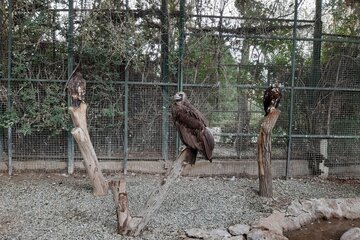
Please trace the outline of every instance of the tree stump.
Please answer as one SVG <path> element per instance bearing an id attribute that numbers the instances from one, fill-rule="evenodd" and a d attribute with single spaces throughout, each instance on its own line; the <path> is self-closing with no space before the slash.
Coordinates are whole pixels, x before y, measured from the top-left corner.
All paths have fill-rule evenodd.
<path id="1" fill-rule="evenodd" d="M 120 178 L 109 179 L 109 186 L 111 190 L 113 195 L 113 199 L 115 203 L 117 215 L 118 224 L 117 226 L 117 230 L 118 234 L 126 235 L 134 227 L 130 225 L 132 218 L 133 217 L 131 217 L 128 205 L 128 195 L 126 192 L 126 181 L 123 175 L 122 174 Z"/>
<path id="2" fill-rule="evenodd" d="M 93 188 L 93 196 L 103 196 L 107 194 L 108 190 L 108 184 L 101 171 L 98 160 L 87 129 L 86 113 L 87 107 L 86 103 L 81 103 L 78 108 L 68 107 L 75 127 L 73 128 L 71 132 L 74 138 L 77 142 L 80 150 L 83 157 L 83 163 L 86 169 L 87 173 L 90 178 Z"/>
<path id="3" fill-rule="evenodd" d="M 257 142 L 258 146 L 258 163 L 259 185 L 259 195 L 265 197 L 272 197 L 273 193 L 272 180 L 271 157 L 271 137 L 272 131 L 281 112 L 275 108 L 271 108 L 269 113 L 263 120 L 260 126 L 260 131 Z"/>

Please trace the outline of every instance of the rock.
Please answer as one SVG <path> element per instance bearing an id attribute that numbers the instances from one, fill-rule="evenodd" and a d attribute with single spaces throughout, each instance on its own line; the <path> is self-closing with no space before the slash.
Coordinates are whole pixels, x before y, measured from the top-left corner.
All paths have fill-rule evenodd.
<path id="1" fill-rule="evenodd" d="M 360 198 L 348 198 L 343 200 L 346 201 L 340 207 L 342 211 L 342 217 L 350 219 L 360 218 Z"/>
<path id="2" fill-rule="evenodd" d="M 252 228 L 256 228 L 268 230 L 277 234 L 282 235 L 283 233 L 283 228 L 289 220 L 285 218 L 285 213 L 283 213 L 278 211 L 274 211 L 271 215 L 265 218 L 260 219 L 259 221 L 251 225 Z"/>
<path id="3" fill-rule="evenodd" d="M 213 240 L 217 239 L 221 240 L 228 237 L 231 237 L 231 234 L 224 228 L 220 228 L 222 229 L 215 229 L 208 232 L 209 236 L 209 238 L 204 238 L 207 239 L 215 239 Z"/>
<path id="4" fill-rule="evenodd" d="M 193 229 L 189 229 L 185 230 L 185 232 L 188 237 L 197 238 L 203 239 L 204 238 L 208 236 L 208 232 L 205 230 L 197 228 L 191 228 Z"/>
<path id="5" fill-rule="evenodd" d="M 237 225 L 230 226 L 228 229 L 228 230 L 230 233 L 230 234 L 235 236 L 247 234 L 249 233 L 250 227 L 249 225 L 241 224 L 235 224 Z"/>
<path id="6" fill-rule="evenodd" d="M 270 231 L 258 229 L 252 229 L 247 236 L 247 240 L 289 240 L 289 239 L 282 235 L 277 234 Z"/>
<path id="7" fill-rule="evenodd" d="M 189 237 L 207 240 L 219 240 L 226 239 L 232 236 L 231 235 L 225 228 L 217 229 L 215 229 L 208 231 L 197 228 L 195 228 L 191 229 L 185 230 L 186 235 Z"/>
<path id="8" fill-rule="evenodd" d="M 341 236 L 340 240 L 356 240 L 360 239 L 360 229 L 359 227 L 355 227 L 353 228 L 352 228 L 347 231 Z"/>
<path id="9" fill-rule="evenodd" d="M 244 236 L 240 235 L 239 236 L 235 236 L 227 237 L 221 240 L 246 240 L 246 238 Z"/>

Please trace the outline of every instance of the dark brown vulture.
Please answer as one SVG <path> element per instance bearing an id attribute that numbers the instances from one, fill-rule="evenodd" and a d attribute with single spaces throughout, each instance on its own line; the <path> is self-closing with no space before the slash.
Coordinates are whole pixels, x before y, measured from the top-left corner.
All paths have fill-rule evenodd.
<path id="1" fill-rule="evenodd" d="M 72 101 L 72 106 L 75 107 L 79 107 L 81 102 L 84 102 L 85 98 L 86 88 L 86 82 L 81 73 L 80 72 L 76 72 L 69 81 L 67 86 L 69 94 L 71 95 Z"/>
<path id="2" fill-rule="evenodd" d="M 174 95 L 173 100 L 171 106 L 171 114 L 173 123 L 179 134 L 182 142 L 190 149 L 192 154 L 191 159 L 188 160 L 190 164 L 195 164 L 196 157 L 199 150 L 205 158 L 211 162 L 212 162 L 212 154 L 214 147 L 214 138 L 211 132 L 207 127 L 208 125 L 208 121 L 201 112 L 192 105 L 188 100 L 184 92 L 179 92 Z"/>
<path id="3" fill-rule="evenodd" d="M 281 89 L 279 84 L 277 83 L 273 83 L 275 84 L 271 84 L 264 92 L 263 99 L 264 108 L 265 112 L 265 116 L 267 116 L 273 106 L 273 108 L 278 108 L 282 95 Z"/>

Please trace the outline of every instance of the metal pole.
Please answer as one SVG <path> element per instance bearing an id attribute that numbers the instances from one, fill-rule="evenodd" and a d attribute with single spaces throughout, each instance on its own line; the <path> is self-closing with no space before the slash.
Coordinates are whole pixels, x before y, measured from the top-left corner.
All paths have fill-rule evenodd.
<path id="1" fill-rule="evenodd" d="M 162 0 L 161 3 L 161 54 L 162 58 L 161 67 L 161 77 L 164 84 L 162 87 L 162 99 L 163 97 L 162 104 L 163 102 L 162 111 L 162 156 L 165 161 L 169 160 L 168 159 L 168 150 L 169 128 L 169 87 L 167 84 L 169 81 L 169 34 L 168 8 L 167 0 Z"/>
<path id="2" fill-rule="evenodd" d="M 294 87 L 295 81 L 296 59 L 296 46 L 297 41 L 296 39 L 297 33 L 297 29 L 298 7 L 298 0 L 295 0 L 294 18 L 293 31 L 292 49 L 291 56 L 292 71 L 291 75 L 291 79 L 290 100 L 290 107 L 288 128 L 288 149 L 287 153 L 286 172 L 286 179 L 290 178 L 289 177 L 289 172 L 291 155 L 292 143 L 292 128 L 293 118 L 294 96 Z"/>
<path id="3" fill-rule="evenodd" d="M 128 115 L 129 97 L 129 83 L 128 85 L 129 77 L 129 70 L 127 66 L 125 69 L 125 90 L 124 109 L 124 154 L 123 171 L 125 175 L 127 172 L 127 166 L 129 153 L 128 152 L 128 123 L 129 119 Z"/>
<path id="4" fill-rule="evenodd" d="M 179 23 L 179 43 L 178 41 L 179 49 L 178 69 L 177 76 L 177 91 L 183 91 L 183 66 L 184 50 L 185 30 L 184 26 L 185 12 L 185 6 L 186 0 L 180 0 L 180 4 Z M 176 155 L 178 155 L 178 150 L 180 146 L 180 141 L 179 136 L 177 133 L 176 142 Z"/>
<path id="5" fill-rule="evenodd" d="M 69 19 L 68 34 L 68 64 L 68 78 L 70 78 L 72 74 L 73 70 L 73 50 L 74 32 L 73 34 L 74 28 L 74 17 L 73 0 L 69 0 L 69 4 L 68 15 Z M 69 131 L 67 136 L 68 140 L 68 170 L 68 174 L 73 174 L 74 170 L 74 140 L 70 131 Z M 68 96 L 68 106 L 72 105 L 71 104 L 71 98 L 72 97 Z"/>
<path id="6" fill-rule="evenodd" d="M 0 160 L 1 162 L 4 151 L 4 134 L 3 128 L 0 127 Z M 0 27 L 1 29 L 5 29 L 5 27 L 3 24 L 4 22 L 5 12 L 1 12 L 0 15 Z M 5 59 L 5 50 L 2 45 L 0 48 L 1 53 L 0 54 L 1 58 L 4 56 Z M 5 77 L 3 75 L 4 68 L 1 64 L 0 69 L 0 78 L 1 78 Z M 0 108 L 0 114 L 3 114 L 2 108 Z M 2 4 L 5 4 L 5 2 L 2 2 Z M 1 41 L 3 40 L 2 38 Z M 0 61 L 2 61 L 1 59 Z"/>
<path id="7" fill-rule="evenodd" d="M 8 12 L 9 10 L 8 31 L 8 59 L 7 75 L 8 79 L 7 84 L 7 95 L 8 99 L 7 104 L 7 111 L 10 112 L 12 111 L 12 91 L 11 87 L 12 63 L 12 52 L 13 34 L 12 30 L 13 26 L 13 1 L 9 0 L 9 7 Z M 8 128 L 8 175 L 12 175 L 13 168 L 12 159 L 12 128 L 10 125 Z"/>
<path id="8" fill-rule="evenodd" d="M 185 31 L 184 25 L 185 13 L 185 6 L 186 0 L 180 0 L 180 4 L 179 23 L 179 51 L 178 68 L 177 79 L 178 85 L 177 87 L 178 91 L 183 91 L 183 65 L 184 51 Z"/>
<path id="9" fill-rule="evenodd" d="M 125 69 L 125 80 L 124 85 L 125 89 L 124 104 L 124 150 L 123 148 L 124 153 L 123 168 L 123 173 L 126 174 L 127 172 L 127 167 L 129 155 L 128 150 L 128 123 L 129 119 L 128 115 L 129 95 L 129 70 L 128 66 L 129 64 L 127 61 Z M 129 8 L 129 4 L 128 0 L 126 0 L 126 15 L 125 17 L 127 22 L 128 18 Z"/>

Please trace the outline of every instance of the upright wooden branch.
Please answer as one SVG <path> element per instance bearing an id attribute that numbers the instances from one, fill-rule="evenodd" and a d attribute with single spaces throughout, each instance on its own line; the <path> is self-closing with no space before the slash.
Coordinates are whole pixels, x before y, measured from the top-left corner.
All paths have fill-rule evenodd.
<path id="1" fill-rule="evenodd" d="M 83 162 L 91 181 L 93 188 L 93 194 L 96 196 L 102 196 L 107 194 L 108 188 L 108 184 L 101 171 L 97 157 L 94 149 L 87 129 L 86 112 L 87 106 L 85 103 L 81 103 L 80 107 L 77 108 L 69 107 L 69 111 L 71 115 L 75 127 L 71 132 L 74 138 L 77 142 L 83 157 Z"/>
<path id="2" fill-rule="evenodd" d="M 129 209 L 128 204 L 128 196 L 126 192 L 126 183 L 125 179 L 123 175 L 122 174 L 120 178 L 116 178 L 109 180 L 109 186 L 111 190 L 113 195 L 113 199 L 115 203 L 118 223 L 117 230 L 118 233 L 124 235 L 131 231 L 132 227 L 131 225 L 130 227 L 130 222 L 132 219 Z"/>
<path id="3" fill-rule="evenodd" d="M 257 142 L 258 144 L 258 163 L 259 185 L 259 195 L 265 197 L 272 197 L 273 193 L 272 182 L 271 157 L 271 137 L 272 131 L 274 127 L 281 112 L 273 107 L 268 115 L 264 118 L 262 124 L 261 122 L 260 131 Z"/>

